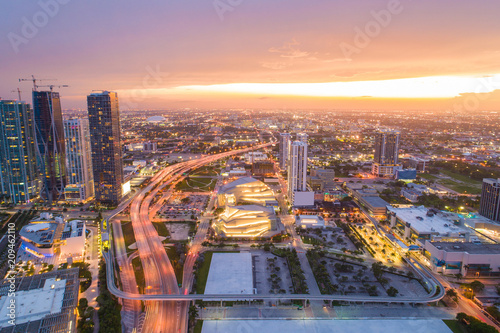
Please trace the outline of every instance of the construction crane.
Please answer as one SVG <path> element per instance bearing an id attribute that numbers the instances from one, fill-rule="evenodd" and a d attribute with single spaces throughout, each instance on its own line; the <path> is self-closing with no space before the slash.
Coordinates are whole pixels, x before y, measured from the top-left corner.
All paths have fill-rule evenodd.
<path id="1" fill-rule="evenodd" d="M 17 90 L 18 95 L 19 101 L 21 101 L 21 93 L 20 88 L 16 88 L 18 89 L 16 90 L 12 90 L 11 92 L 16 92 Z"/>
<path id="2" fill-rule="evenodd" d="M 36 88 L 43 87 L 49 87 L 50 91 L 52 92 L 54 87 L 59 88 L 69 87 L 69 85 L 36 85 Z"/>
<path id="3" fill-rule="evenodd" d="M 19 82 L 26 81 L 32 81 L 33 83 L 33 90 L 36 91 L 38 86 L 37 83 L 39 81 L 54 81 L 57 79 L 37 79 L 33 76 L 35 75 L 31 75 L 31 78 L 23 79 L 19 79 Z"/>

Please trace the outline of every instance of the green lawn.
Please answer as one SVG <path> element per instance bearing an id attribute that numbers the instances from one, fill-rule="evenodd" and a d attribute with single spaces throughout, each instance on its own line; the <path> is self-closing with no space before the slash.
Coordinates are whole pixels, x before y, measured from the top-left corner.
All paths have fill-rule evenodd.
<path id="1" fill-rule="evenodd" d="M 482 182 L 472 179 L 467 176 L 462 175 L 445 169 L 441 169 L 440 173 L 452 178 L 450 179 L 438 179 L 437 177 L 430 175 L 425 176 L 430 176 L 435 178 L 428 178 L 424 177 L 422 178 L 437 180 L 437 182 L 455 191 L 460 193 L 475 194 L 481 194 Z"/>
<path id="2" fill-rule="evenodd" d="M 170 233 L 166 226 L 164 222 L 155 222 L 153 224 L 160 237 L 166 237 L 170 236 Z"/>
<path id="3" fill-rule="evenodd" d="M 198 270 L 196 286 L 196 293 L 199 294 L 204 294 L 206 284 L 213 254 L 212 250 L 204 253 L 204 261 L 200 268 Z"/>
<path id="4" fill-rule="evenodd" d="M 419 177 L 429 180 L 435 180 L 439 178 L 433 175 L 429 174 L 422 173 L 424 174 L 419 174 Z"/>
<path id="5" fill-rule="evenodd" d="M 202 331 L 203 320 L 198 320 L 195 325 L 194 330 L 193 332 L 196 333 L 201 333 Z"/>
<path id="6" fill-rule="evenodd" d="M 140 261 L 140 257 L 137 257 L 132 260 L 133 269 L 135 274 L 136 280 L 139 290 L 140 293 L 144 293 L 145 285 L 145 278 L 141 260 Z"/>
<path id="7" fill-rule="evenodd" d="M 216 178 L 196 177 L 188 180 L 184 179 L 181 183 L 180 181 L 176 186 L 176 190 L 187 192 L 205 192 L 212 191 L 215 187 L 217 179 Z"/>
<path id="8" fill-rule="evenodd" d="M 176 251 L 174 246 L 170 246 L 172 247 L 165 247 L 166 252 L 168 257 L 171 262 L 178 284 L 182 284 L 183 278 L 183 265 L 180 265 L 179 260 L 179 256 Z"/>
<path id="9" fill-rule="evenodd" d="M 124 236 L 124 240 L 127 252 L 133 251 L 134 250 L 129 250 L 129 246 L 135 243 L 136 242 L 135 237 L 133 230 L 133 227 L 131 222 L 128 222 L 124 224 L 121 224 L 122 228 L 123 236 Z"/>
<path id="10" fill-rule="evenodd" d="M 202 167 L 197 169 L 190 175 L 205 176 L 217 176 L 220 172 L 221 169 L 218 167 L 208 166 L 204 166 Z"/>
<path id="11" fill-rule="evenodd" d="M 469 185 L 469 184 L 458 183 L 452 180 L 448 179 L 442 179 L 438 182 L 448 188 L 452 190 L 460 193 L 475 194 L 480 194 L 481 192 L 481 187 L 473 184 Z"/>
<path id="12" fill-rule="evenodd" d="M 440 172 L 459 181 L 466 182 L 464 183 L 475 185 L 482 186 L 482 182 L 472 179 L 467 176 L 452 172 L 453 171 L 445 170 L 441 169 Z"/>
<path id="13" fill-rule="evenodd" d="M 456 320 L 443 320 L 444 323 L 455 333 L 467 333 L 467 330 Z"/>

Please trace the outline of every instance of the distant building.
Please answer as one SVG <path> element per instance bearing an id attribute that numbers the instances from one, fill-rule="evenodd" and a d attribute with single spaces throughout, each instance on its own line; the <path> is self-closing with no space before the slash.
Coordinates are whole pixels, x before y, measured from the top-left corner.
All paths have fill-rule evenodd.
<path id="1" fill-rule="evenodd" d="M 480 205 L 479 214 L 485 217 L 495 221 L 500 222 L 500 179 L 485 178 L 487 179 L 483 179 L 483 183 L 480 201 Z"/>
<path id="2" fill-rule="evenodd" d="M 380 216 L 386 214 L 389 203 L 382 199 L 379 195 L 376 189 L 365 186 L 358 186 L 361 184 L 348 184 L 347 188 L 351 195 L 358 201 L 359 205 L 369 211 L 371 214 Z"/>
<path id="3" fill-rule="evenodd" d="M 39 217 L 34 219 L 27 225 L 22 228 L 19 233 L 22 243 L 20 249 L 29 253 L 39 258 L 52 257 L 59 254 L 61 259 L 66 259 L 71 258 L 72 261 L 80 261 L 84 259 L 83 257 L 85 248 L 86 231 L 85 222 L 78 220 L 73 220 L 65 223 L 63 218 L 59 216 L 54 217 L 49 213 L 42 213 Z"/>
<path id="4" fill-rule="evenodd" d="M 155 142 L 142 142 L 140 143 L 132 143 L 125 146 L 126 150 L 133 152 L 156 152 L 157 150 L 157 143 Z"/>
<path id="5" fill-rule="evenodd" d="M 0 285 L 0 332 L 5 333 L 15 332 L 20 333 L 35 332 L 58 333 L 75 333 L 76 331 L 78 297 L 80 285 L 79 276 L 79 268 L 71 268 L 73 269 L 56 270 L 46 273 L 20 277 L 14 280 L 4 279 Z M 8 296 L 11 283 L 16 286 L 15 305 L 15 325 L 9 324 L 11 310 L 9 306 L 14 298 Z"/>
<path id="6" fill-rule="evenodd" d="M 244 204 L 255 204 L 265 206 L 277 207 L 278 203 L 272 190 L 264 183 L 251 177 L 244 177 L 236 180 L 225 185 L 219 189 L 217 199 L 218 206 L 234 206 Z"/>
<path id="7" fill-rule="evenodd" d="M 463 243 L 451 242 L 428 242 L 425 243 L 424 252 L 430 259 L 431 267 L 434 272 L 441 272 L 446 275 L 456 274 L 460 274 L 465 277 L 475 277 L 477 278 L 487 276 L 500 276 L 500 244 L 486 244 L 467 242 Z"/>
<path id="8" fill-rule="evenodd" d="M 270 176 L 274 175 L 274 163 L 270 161 L 261 161 L 253 164 L 253 175 L 258 176 Z"/>
<path id="9" fill-rule="evenodd" d="M 402 207 L 400 208 L 387 206 L 388 218 L 391 228 L 404 239 L 408 238 L 413 240 L 422 247 L 428 241 L 441 241 L 464 242 L 476 241 L 477 237 L 471 235 L 471 230 L 463 225 L 456 214 L 443 212 L 433 209 L 428 209 L 423 206 L 417 207 Z"/>
<path id="10" fill-rule="evenodd" d="M 246 152 L 244 156 L 246 164 L 247 163 L 255 163 L 255 162 L 267 160 L 268 158 L 267 154 L 263 152 L 248 152 L 247 154 Z"/>
<path id="11" fill-rule="evenodd" d="M 426 166 L 429 161 L 429 160 L 416 157 L 413 157 L 409 159 L 409 163 L 410 167 L 416 169 L 418 173 L 419 172 L 425 172 L 426 170 Z"/>
<path id="12" fill-rule="evenodd" d="M 295 141 L 290 145 L 288 171 L 288 196 L 294 206 L 307 206 L 314 205 L 314 192 L 307 190 L 307 165 L 308 163 L 307 144 L 300 141 Z"/>
<path id="13" fill-rule="evenodd" d="M 89 123 L 88 119 L 72 119 L 64 121 L 64 131 L 66 143 L 67 183 L 65 190 L 65 197 L 66 201 L 75 202 L 83 202 L 88 200 L 94 196 L 94 183 L 92 166 L 91 147 L 90 140 Z"/>
<path id="14" fill-rule="evenodd" d="M 295 217 L 295 221 L 296 225 L 304 229 L 311 228 L 325 228 L 325 221 L 322 216 L 316 215 L 299 215 Z"/>
<path id="15" fill-rule="evenodd" d="M 289 152 L 291 140 L 291 135 L 288 133 L 282 133 L 280 134 L 279 143 L 279 163 L 281 170 L 286 170 L 289 156 Z"/>
<path id="16" fill-rule="evenodd" d="M 399 150 L 400 132 L 396 131 L 380 131 L 375 134 L 375 145 L 374 162 L 372 166 L 372 174 L 379 176 L 393 176 L 395 172 L 395 168 L 399 167 Z"/>
<path id="17" fill-rule="evenodd" d="M 307 146 L 308 142 L 308 138 L 309 136 L 305 133 L 298 133 L 297 136 L 297 141 L 299 141 L 305 143 Z"/>
<path id="18" fill-rule="evenodd" d="M 35 132 L 33 113 L 29 105 L 24 102 L 2 100 L 0 104 L 0 188 L 3 195 L 8 197 L 13 204 L 30 202 L 33 198 L 37 197 L 40 186 L 36 163 Z"/>
<path id="19" fill-rule="evenodd" d="M 222 237 L 250 238 L 257 237 L 262 237 L 270 231 L 277 229 L 277 220 L 273 207 L 265 207 L 257 205 L 244 205 L 242 206 L 226 206 L 225 210 L 220 216 L 214 227 L 216 234 Z"/>
<path id="20" fill-rule="evenodd" d="M 66 178 L 66 169 L 65 148 L 62 113 L 59 93 L 50 91 L 39 91 L 33 90 L 33 103 L 37 151 L 37 161 L 42 177 L 42 188 L 39 195 L 45 200 L 49 202 L 56 201 L 63 198 Z"/>
<path id="21" fill-rule="evenodd" d="M 314 190 L 323 191 L 327 189 L 329 190 L 335 188 L 335 171 L 332 169 L 324 169 L 312 168 L 310 175 L 308 178 L 309 183 Z"/>
<path id="22" fill-rule="evenodd" d="M 118 97 L 115 92 L 104 91 L 100 93 L 93 93 L 87 97 L 92 153 L 92 160 L 94 179 L 96 200 L 103 204 L 116 205 L 120 202 L 122 195 L 123 169 L 120 133 L 120 126 Z"/>
<path id="23" fill-rule="evenodd" d="M 417 176 L 417 170 L 415 169 L 408 169 L 404 170 L 400 169 L 396 169 L 395 172 L 395 179 L 400 180 L 415 180 Z"/>
<path id="24" fill-rule="evenodd" d="M 414 203 L 418 202 L 418 200 L 421 195 L 422 194 L 418 191 L 411 188 L 406 188 L 406 187 L 401 189 L 401 195 L 411 202 Z"/>

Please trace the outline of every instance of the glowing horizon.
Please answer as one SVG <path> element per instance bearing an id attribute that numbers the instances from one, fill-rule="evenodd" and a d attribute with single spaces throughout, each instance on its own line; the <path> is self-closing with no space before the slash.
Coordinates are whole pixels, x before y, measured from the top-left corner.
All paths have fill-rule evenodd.
<path id="1" fill-rule="evenodd" d="M 313 97 L 361 97 L 384 98 L 451 98 L 470 93 L 489 93 L 500 88 L 500 74 L 487 74 L 483 76 L 472 76 L 468 77 L 462 76 L 441 76 L 384 80 L 373 80 L 346 82 L 308 83 L 238 83 L 207 85 L 193 85 L 176 87 L 172 91 L 183 92 L 209 92 L 268 95 Z"/>

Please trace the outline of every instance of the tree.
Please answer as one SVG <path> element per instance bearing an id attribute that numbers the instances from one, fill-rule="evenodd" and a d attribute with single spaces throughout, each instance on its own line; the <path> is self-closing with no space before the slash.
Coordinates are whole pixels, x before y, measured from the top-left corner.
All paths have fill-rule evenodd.
<path id="1" fill-rule="evenodd" d="M 80 317 L 83 317 L 84 313 L 88 306 L 88 300 L 85 298 L 80 298 L 78 302 L 78 312 Z"/>
<path id="2" fill-rule="evenodd" d="M 482 292 L 483 291 L 485 287 L 484 284 L 479 281 L 475 280 L 469 284 L 470 288 L 476 293 Z"/>
<path id="3" fill-rule="evenodd" d="M 386 290 L 388 296 L 392 297 L 396 297 L 399 292 L 397 289 L 391 286 L 387 291 Z"/>
<path id="4" fill-rule="evenodd" d="M 446 291 L 446 296 L 447 296 L 454 299 L 458 296 L 457 292 L 455 291 L 456 290 L 451 288 Z"/>

